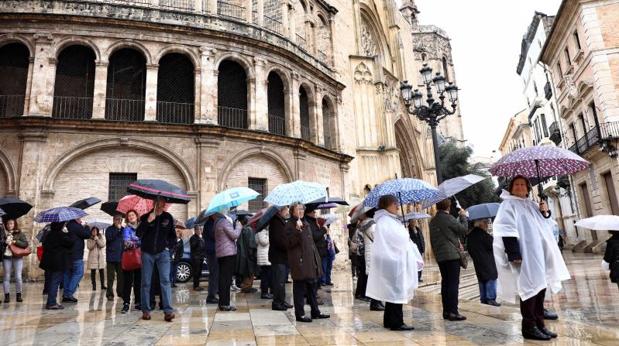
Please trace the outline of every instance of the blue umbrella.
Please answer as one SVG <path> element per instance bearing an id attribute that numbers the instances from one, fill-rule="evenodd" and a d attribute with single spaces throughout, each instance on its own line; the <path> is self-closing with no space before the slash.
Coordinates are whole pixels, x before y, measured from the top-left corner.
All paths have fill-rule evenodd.
<path id="1" fill-rule="evenodd" d="M 81 209 L 76 208 L 72 207 L 58 207 L 42 211 L 35 217 L 34 221 L 40 223 L 63 222 L 83 217 L 89 214 Z"/>
<path id="2" fill-rule="evenodd" d="M 432 216 L 430 215 L 425 213 L 411 212 L 413 213 L 406 214 L 404 219 L 406 220 L 404 221 L 417 220 L 429 218 Z"/>
<path id="3" fill-rule="evenodd" d="M 426 182 L 418 179 L 410 178 L 402 178 L 389 180 L 372 189 L 364 201 L 364 205 L 370 207 L 377 207 L 380 197 L 386 195 L 392 195 L 399 198 L 401 204 L 405 204 L 418 203 L 425 200 L 436 198 L 440 193 L 440 191 Z"/>
<path id="4" fill-rule="evenodd" d="M 316 183 L 297 180 L 295 182 L 284 184 L 278 186 L 266 197 L 264 201 L 277 206 L 284 206 L 296 203 L 300 203 L 305 204 L 327 196 L 326 187 L 323 185 Z"/>
<path id="5" fill-rule="evenodd" d="M 468 219 L 471 221 L 481 219 L 494 218 L 499 210 L 500 203 L 485 203 L 483 204 L 475 205 L 468 208 L 467 211 L 469 215 Z"/>
<path id="6" fill-rule="evenodd" d="M 215 195 L 211 201 L 207 209 L 207 213 L 223 212 L 233 207 L 236 207 L 246 202 L 254 199 L 260 195 L 259 193 L 254 190 L 247 187 L 236 187 L 234 188 L 228 189 Z"/>
<path id="7" fill-rule="evenodd" d="M 186 228 L 191 229 L 195 227 L 196 225 L 200 225 L 199 224 L 197 221 L 197 217 L 193 217 L 187 220 L 186 220 L 185 224 Z"/>

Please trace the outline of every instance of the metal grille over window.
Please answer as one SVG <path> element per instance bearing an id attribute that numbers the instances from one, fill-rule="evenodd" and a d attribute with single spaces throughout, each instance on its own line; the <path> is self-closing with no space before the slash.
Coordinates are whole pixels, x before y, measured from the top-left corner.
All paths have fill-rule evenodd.
<path id="1" fill-rule="evenodd" d="M 268 118 L 269 132 L 274 134 L 285 135 L 286 131 L 285 116 L 285 98 L 283 81 L 276 72 L 271 72 L 268 77 Z"/>
<path id="2" fill-rule="evenodd" d="M 71 119 L 89 119 L 92 117 L 94 84 L 95 62 L 96 57 L 91 48 L 78 45 L 74 45 L 63 49 L 58 58 L 54 91 L 54 99 L 52 113 L 52 117 L 56 118 Z"/>
<path id="3" fill-rule="evenodd" d="M 106 99 L 105 118 L 109 120 L 124 121 L 144 121 L 144 105 L 146 81 L 146 61 L 143 55 L 135 49 L 125 48 L 117 51 L 111 56 L 108 68 Z"/>
<path id="4" fill-rule="evenodd" d="M 109 201 L 117 201 L 128 194 L 127 191 L 127 186 L 131 183 L 137 180 L 137 173 L 109 173 L 109 177 L 108 198 Z"/>
<path id="5" fill-rule="evenodd" d="M 299 90 L 300 117 L 301 131 L 301 135 L 302 139 L 310 141 L 310 123 L 309 106 L 309 102 L 307 93 L 304 87 L 301 87 Z"/>
<path id="6" fill-rule="evenodd" d="M 161 58 L 158 71 L 157 96 L 157 121 L 164 123 L 189 124 L 193 123 L 195 110 L 194 103 L 194 67 L 189 58 L 182 54 L 174 53 L 170 53 Z"/>
<path id="7" fill-rule="evenodd" d="M 254 190 L 260 194 L 257 198 L 248 202 L 248 208 L 250 212 L 256 212 L 266 207 L 267 206 L 264 199 L 268 193 L 267 186 L 267 179 L 255 178 L 248 178 L 248 187 Z"/>
<path id="8" fill-rule="evenodd" d="M 160 6 L 174 9 L 187 10 L 193 10 L 194 6 L 195 0 L 160 0 L 159 2 Z"/>
<path id="9" fill-rule="evenodd" d="M 276 32 L 282 34 L 284 33 L 283 27 L 282 10 L 282 4 L 280 0 L 264 0 L 264 16 L 263 20 L 265 28 Z"/>
<path id="10" fill-rule="evenodd" d="M 240 128 L 244 129 L 248 127 L 247 116 L 247 108 L 248 104 L 247 77 L 244 68 L 236 62 L 228 60 L 224 60 L 219 66 L 218 81 L 218 122 L 220 126 L 234 128 Z"/>
<path id="11" fill-rule="evenodd" d="M 218 0 L 217 5 L 218 15 L 223 16 L 230 17 L 238 19 L 245 19 L 245 14 L 246 8 L 241 5 L 243 1 L 235 0 Z"/>
<path id="12" fill-rule="evenodd" d="M 27 47 L 20 43 L 11 43 L 0 47 L 0 77 L 0 107 L 0 118 L 5 117 L 10 117 L 23 115 L 29 60 L 29 51 Z"/>

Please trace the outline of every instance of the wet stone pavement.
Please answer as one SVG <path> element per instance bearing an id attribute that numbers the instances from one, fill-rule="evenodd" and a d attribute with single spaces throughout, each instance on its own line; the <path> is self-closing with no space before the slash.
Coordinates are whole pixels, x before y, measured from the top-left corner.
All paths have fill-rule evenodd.
<path id="1" fill-rule="evenodd" d="M 619 290 L 600 269 L 600 256 L 565 253 L 573 279 L 567 283 L 561 293 L 549 298 L 546 305 L 559 313 L 560 320 L 548 322 L 549 328 L 559 333 L 560 337 L 552 342 L 525 342 L 520 335 L 520 317 L 518 307 L 505 305 L 499 308 L 482 305 L 476 300 L 476 282 L 472 269 L 465 271 L 462 276 L 460 310 L 469 319 L 464 322 L 449 322 L 442 320 L 437 267 L 429 266 L 424 273 L 424 282 L 412 304 L 404 307 L 405 322 L 413 325 L 416 330 L 409 332 L 393 332 L 382 328 L 382 313 L 369 311 L 368 304 L 353 299 L 351 279 L 348 270 L 335 274 L 335 287 L 319 292 L 325 303 L 321 308 L 324 313 L 331 314 L 331 318 L 310 323 L 296 323 L 292 310 L 284 312 L 270 310 L 270 301 L 260 299 L 258 294 L 233 294 L 234 303 L 239 310 L 235 312 L 217 312 L 215 305 L 205 305 L 206 293 L 190 291 L 190 285 L 179 285 L 173 295 L 177 318 L 171 323 L 163 322 L 163 312 L 154 312 L 152 321 L 140 321 L 141 313 L 133 311 L 128 314 L 120 314 L 121 303 L 119 299 L 108 301 L 102 291 L 91 292 L 89 278 L 83 280 L 77 297 L 80 301 L 61 311 L 48 311 L 41 309 L 44 303 L 40 283 L 26 284 L 25 302 L 17 306 L 14 301 L 0 306 L 0 345 L 7 345 L 218 345 L 388 345 L 511 345 L 534 344 L 573 345 L 619 345 Z"/>

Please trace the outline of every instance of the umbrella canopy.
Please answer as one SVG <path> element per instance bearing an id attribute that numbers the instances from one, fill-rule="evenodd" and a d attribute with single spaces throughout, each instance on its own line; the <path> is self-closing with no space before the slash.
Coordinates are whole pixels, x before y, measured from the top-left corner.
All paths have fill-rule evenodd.
<path id="1" fill-rule="evenodd" d="M 12 219 L 16 219 L 28 213 L 32 207 L 30 204 L 18 198 L 14 197 L 4 197 L 0 199 L 0 207 L 5 213 L 4 217 Z"/>
<path id="2" fill-rule="evenodd" d="M 246 210 L 236 210 L 235 213 L 238 216 L 250 216 L 250 217 L 254 215 L 255 214 L 251 212 Z"/>
<path id="3" fill-rule="evenodd" d="M 608 230 L 619 231 L 619 216 L 613 215 L 599 215 L 588 218 L 580 220 L 574 224 L 578 227 L 586 228 L 591 230 L 595 230 L 608 231 Z"/>
<path id="4" fill-rule="evenodd" d="M 351 223 L 356 223 L 360 216 L 376 209 L 377 208 L 363 206 L 363 204 L 359 204 L 359 205 L 355 207 L 355 210 L 351 217 Z"/>
<path id="5" fill-rule="evenodd" d="M 105 232 L 106 229 L 111 226 L 111 224 L 107 222 L 99 220 L 92 220 L 94 221 L 87 222 L 87 224 L 90 228 L 97 227 L 102 233 Z"/>
<path id="6" fill-rule="evenodd" d="M 116 216 L 114 215 L 122 214 L 116 210 L 118 206 L 118 202 L 116 201 L 109 201 L 101 204 L 100 209 L 101 210 L 107 214 L 111 216 Z"/>
<path id="7" fill-rule="evenodd" d="M 2 216 L 6 214 L 1 208 L 0 211 L 0 216 Z"/>
<path id="8" fill-rule="evenodd" d="M 406 220 L 404 221 L 417 220 L 424 219 L 432 217 L 431 216 L 431 215 L 424 213 L 412 212 L 410 213 L 405 215 L 404 219 Z"/>
<path id="9" fill-rule="evenodd" d="M 248 220 L 248 224 L 252 226 L 256 232 L 263 230 L 268 225 L 270 221 L 279 211 L 279 207 L 275 206 L 270 206 L 270 207 L 263 209 L 258 212 Z"/>
<path id="10" fill-rule="evenodd" d="M 499 209 L 500 203 L 485 203 L 481 204 L 472 206 L 467 209 L 468 215 L 468 219 L 471 221 L 481 219 L 486 219 L 495 217 Z"/>
<path id="11" fill-rule="evenodd" d="M 115 212 L 125 214 L 132 210 L 137 212 L 138 216 L 139 217 L 151 211 L 154 207 L 154 200 L 141 197 L 137 195 L 127 195 L 120 199 Z M 166 203 L 164 210 L 166 210 L 170 207 L 170 203 Z"/>
<path id="12" fill-rule="evenodd" d="M 468 175 L 457 177 L 450 179 L 446 180 L 437 187 L 441 193 L 437 197 L 423 202 L 422 207 L 427 208 L 462 191 L 471 186 L 482 181 L 488 177 L 485 177 L 473 174 L 468 174 Z"/>
<path id="13" fill-rule="evenodd" d="M 296 180 L 298 181 L 277 186 L 265 199 L 265 201 L 277 206 L 284 206 L 299 202 L 305 204 L 327 196 L 325 186 L 317 183 L 301 181 L 302 180 Z"/>
<path id="14" fill-rule="evenodd" d="M 69 207 L 73 207 L 84 210 L 88 208 L 101 202 L 100 198 L 94 197 L 90 197 L 88 198 L 79 200 L 71 204 Z"/>
<path id="15" fill-rule="evenodd" d="M 306 204 L 307 206 L 314 205 L 318 206 L 319 205 L 329 203 L 333 203 L 341 205 L 350 205 L 345 200 L 339 197 L 331 197 L 325 196 L 312 201 Z"/>
<path id="16" fill-rule="evenodd" d="M 203 224 L 207 222 L 208 218 L 212 215 L 216 213 L 215 211 L 207 211 L 207 209 L 205 209 L 201 211 L 201 213 L 197 216 L 196 223 L 199 224 Z"/>
<path id="17" fill-rule="evenodd" d="M 494 176 L 509 177 L 514 177 L 520 175 L 527 177 L 550 177 L 560 175 L 568 175 L 585 169 L 589 166 L 589 162 L 570 151 L 565 149 L 550 145 L 528 147 L 519 149 L 503 157 L 489 169 Z"/>
<path id="18" fill-rule="evenodd" d="M 191 198 L 187 193 L 187 192 L 179 187 L 162 180 L 150 179 L 141 179 L 143 180 L 138 180 L 128 185 L 127 190 L 129 193 L 134 194 L 147 199 L 151 199 L 164 198 L 167 203 L 171 203 L 186 204 L 190 202 Z"/>
<path id="19" fill-rule="evenodd" d="M 313 209 L 330 209 L 335 208 L 339 205 L 335 203 L 325 203 L 323 204 L 319 204 Z"/>
<path id="20" fill-rule="evenodd" d="M 321 215 L 317 218 L 325 220 L 323 224 L 327 226 L 335 222 L 339 219 L 339 216 L 335 214 L 324 214 L 326 215 Z"/>
<path id="21" fill-rule="evenodd" d="M 200 225 L 197 222 L 197 218 L 195 217 L 193 217 L 186 220 L 185 224 L 186 228 L 191 229 L 195 227 L 196 225 Z"/>
<path id="22" fill-rule="evenodd" d="M 366 197 L 363 204 L 369 207 L 377 207 L 380 197 L 386 195 L 392 195 L 399 198 L 401 204 L 419 203 L 419 202 L 436 198 L 440 193 L 440 191 L 426 182 L 418 179 L 410 178 L 401 178 L 389 180 L 375 187 Z"/>
<path id="23" fill-rule="evenodd" d="M 42 211 L 35 217 L 34 221 L 40 223 L 63 222 L 80 218 L 89 215 L 81 209 L 76 208 L 72 207 L 58 207 Z"/>
<path id="24" fill-rule="evenodd" d="M 207 212 L 223 212 L 233 207 L 236 207 L 246 202 L 257 198 L 260 194 L 254 190 L 247 187 L 237 187 L 228 189 L 215 195 L 211 201 L 207 209 Z"/>

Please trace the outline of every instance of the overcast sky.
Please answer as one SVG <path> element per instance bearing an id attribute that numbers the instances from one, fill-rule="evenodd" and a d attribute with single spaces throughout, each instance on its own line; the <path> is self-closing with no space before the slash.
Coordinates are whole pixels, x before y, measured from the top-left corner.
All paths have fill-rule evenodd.
<path id="1" fill-rule="evenodd" d="M 497 150 L 510 117 L 527 106 L 523 94 L 523 84 L 516 71 L 521 41 L 536 10 L 552 16 L 557 13 L 561 0 L 521 0 L 515 1 L 493 0 L 416 0 L 421 24 L 433 24 L 445 29 L 450 37 L 458 87 L 461 88 L 460 95 L 465 137 L 473 148 L 476 155 L 489 156 L 493 150 Z"/>

